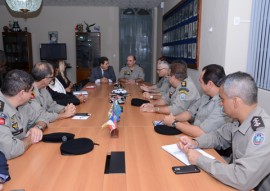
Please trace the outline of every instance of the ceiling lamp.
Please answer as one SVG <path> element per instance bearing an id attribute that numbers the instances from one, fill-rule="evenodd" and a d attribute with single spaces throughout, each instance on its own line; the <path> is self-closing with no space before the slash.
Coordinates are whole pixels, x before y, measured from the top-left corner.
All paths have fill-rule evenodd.
<path id="1" fill-rule="evenodd" d="M 37 11 L 40 7 L 42 3 L 42 0 L 5 0 L 7 4 L 12 11 L 25 13 L 29 13 Z"/>

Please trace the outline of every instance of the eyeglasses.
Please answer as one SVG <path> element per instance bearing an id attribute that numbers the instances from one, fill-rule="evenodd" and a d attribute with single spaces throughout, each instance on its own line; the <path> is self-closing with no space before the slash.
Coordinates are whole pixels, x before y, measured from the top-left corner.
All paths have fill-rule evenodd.
<path id="1" fill-rule="evenodd" d="M 56 77 L 52 76 L 49 76 L 47 77 L 46 78 L 54 79 Z"/>
<path id="2" fill-rule="evenodd" d="M 164 69 L 167 69 L 165 68 L 161 68 L 156 70 L 159 72 Z"/>

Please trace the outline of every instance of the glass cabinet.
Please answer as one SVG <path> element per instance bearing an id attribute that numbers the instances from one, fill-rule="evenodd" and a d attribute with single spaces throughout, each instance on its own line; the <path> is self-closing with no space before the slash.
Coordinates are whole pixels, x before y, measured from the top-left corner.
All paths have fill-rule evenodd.
<path id="1" fill-rule="evenodd" d="M 101 54 L 100 51 L 100 33 L 98 32 L 90 32 L 92 33 L 86 32 L 77 32 L 76 35 L 76 57 L 77 77 L 77 82 L 79 82 L 83 80 L 88 79 L 91 73 L 92 68 L 98 65 L 98 58 L 99 60 Z"/>
<path id="2" fill-rule="evenodd" d="M 31 33 L 27 32 L 2 32 L 3 43 L 3 47 L 5 52 L 6 57 L 6 61 L 7 71 L 14 69 L 20 69 L 29 72 L 31 71 L 33 63 L 32 52 L 32 48 Z"/>

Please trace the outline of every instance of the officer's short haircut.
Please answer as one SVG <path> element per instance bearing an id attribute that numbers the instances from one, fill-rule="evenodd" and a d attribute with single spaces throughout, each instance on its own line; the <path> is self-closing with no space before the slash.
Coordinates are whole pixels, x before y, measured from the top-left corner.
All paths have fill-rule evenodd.
<path id="1" fill-rule="evenodd" d="M 32 76 L 28 73 L 24 71 L 16 69 L 8 72 L 5 77 L 4 81 L 2 85 L 1 91 L 4 95 L 8 96 L 12 96 L 11 97 L 16 95 L 22 90 L 26 91 L 27 92 L 30 90 L 34 82 L 34 80 Z"/>
<path id="2" fill-rule="evenodd" d="M 220 87 L 221 84 L 223 79 L 226 75 L 223 67 L 219 65 L 215 64 L 211 64 L 206 66 L 201 70 L 205 72 L 202 78 L 203 82 L 206 84 L 210 81 L 211 81 L 218 87 Z"/>
<path id="3" fill-rule="evenodd" d="M 127 57 L 131 57 L 129 56 L 133 57 L 133 60 L 136 61 L 136 57 L 134 55 L 130 55 Z"/>
<path id="4" fill-rule="evenodd" d="M 165 69 L 170 68 L 170 66 L 168 60 L 163 56 L 159 58 L 158 57 L 157 64 L 157 65 L 161 65 L 162 67 L 163 68 L 167 68 Z"/>
<path id="5" fill-rule="evenodd" d="M 170 75 L 172 76 L 174 75 L 177 79 L 181 81 L 187 78 L 187 65 L 185 61 L 181 60 L 176 60 L 178 61 L 173 61 L 171 66 L 170 67 L 171 71 Z"/>
<path id="6" fill-rule="evenodd" d="M 250 105 L 257 103 L 257 95 L 258 89 L 254 80 L 251 75 L 247 74 L 248 73 L 240 72 L 241 71 L 234 73 L 228 75 L 223 82 L 223 86 L 225 95 L 229 98 L 238 97 L 242 99 L 245 104 Z"/>
<path id="7" fill-rule="evenodd" d="M 105 62 L 105 61 L 109 61 L 107 57 L 100 57 L 99 60 L 99 65 L 106 63 Z"/>
<path id="8" fill-rule="evenodd" d="M 35 64 L 32 69 L 32 75 L 35 81 L 39 82 L 40 81 L 49 76 L 53 75 L 53 67 L 50 63 L 46 62 L 40 62 L 36 64 Z"/>

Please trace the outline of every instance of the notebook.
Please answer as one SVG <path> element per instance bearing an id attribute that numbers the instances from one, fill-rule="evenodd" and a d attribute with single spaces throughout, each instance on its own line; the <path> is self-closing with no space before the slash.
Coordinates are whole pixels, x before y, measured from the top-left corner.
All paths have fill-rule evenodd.
<path id="1" fill-rule="evenodd" d="M 185 153 L 180 150 L 177 146 L 177 144 L 170 144 L 172 145 L 168 145 L 162 146 L 162 150 L 163 149 L 185 164 L 187 165 L 191 165 L 190 164 Z M 198 148 L 196 149 L 194 150 L 196 150 L 202 154 L 203 155 L 212 159 L 214 159 L 216 158 L 211 155 L 202 150 L 203 149 Z"/>

